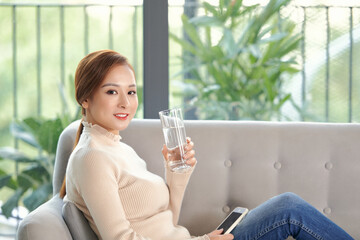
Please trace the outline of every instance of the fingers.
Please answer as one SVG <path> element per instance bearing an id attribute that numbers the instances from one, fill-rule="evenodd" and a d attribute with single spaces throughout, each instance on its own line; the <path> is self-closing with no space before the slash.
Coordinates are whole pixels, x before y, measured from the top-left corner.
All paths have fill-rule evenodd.
<path id="1" fill-rule="evenodd" d="M 195 151 L 193 150 L 186 152 L 184 156 L 184 158 L 186 162 L 187 165 L 194 166 L 197 160 L 196 161 L 195 155 Z"/>
<path id="2" fill-rule="evenodd" d="M 193 166 L 195 165 L 197 161 L 196 158 L 193 158 L 189 160 L 186 160 L 186 164 L 192 167 Z"/>
<path id="3" fill-rule="evenodd" d="M 168 161 L 168 150 L 165 144 L 163 144 L 162 153 L 163 155 L 165 160 Z"/>
<path id="4" fill-rule="evenodd" d="M 194 166 L 195 165 L 197 161 L 195 157 L 195 150 L 193 149 L 194 145 L 194 143 L 192 142 L 190 137 L 187 137 L 186 140 L 187 143 L 185 147 L 184 146 L 185 154 L 183 157 L 183 158 L 186 162 L 186 164 L 190 166 Z M 175 148 L 171 150 L 168 149 L 164 143 L 162 150 L 162 153 L 166 161 L 173 161 L 180 160 L 181 158 L 179 148 Z"/>
<path id="5" fill-rule="evenodd" d="M 234 239 L 234 236 L 231 234 L 226 234 L 222 235 L 217 235 L 209 236 L 210 240 L 230 240 Z"/>
<path id="6" fill-rule="evenodd" d="M 224 237 L 220 239 L 224 240 L 230 240 L 234 239 L 234 236 L 231 234 L 226 234 L 222 235 Z"/>
<path id="7" fill-rule="evenodd" d="M 184 159 L 188 160 L 189 159 L 194 158 L 195 154 L 195 150 L 189 150 L 191 151 L 186 151 L 184 157 Z"/>
<path id="8" fill-rule="evenodd" d="M 208 236 L 219 235 L 223 232 L 223 229 L 218 229 L 220 230 L 215 230 L 208 234 Z"/>
<path id="9" fill-rule="evenodd" d="M 190 137 L 187 137 L 187 145 L 185 146 L 185 150 L 186 152 L 184 156 L 185 161 L 186 159 L 186 164 L 192 166 L 194 166 L 196 164 L 195 151 L 193 148 L 194 147 L 194 143 L 192 142 Z"/>
<path id="10" fill-rule="evenodd" d="M 187 141 L 187 145 L 185 146 L 185 150 L 188 151 L 192 149 L 193 149 L 194 145 L 194 143 L 192 142 L 190 137 L 187 137 L 186 140 Z"/>
<path id="11" fill-rule="evenodd" d="M 212 232 L 208 234 L 208 236 L 210 239 L 211 240 L 230 240 L 234 239 L 234 236 L 231 234 L 225 234 L 221 235 L 221 234 L 223 231 L 223 229 L 219 229 L 221 230 L 215 230 Z"/>

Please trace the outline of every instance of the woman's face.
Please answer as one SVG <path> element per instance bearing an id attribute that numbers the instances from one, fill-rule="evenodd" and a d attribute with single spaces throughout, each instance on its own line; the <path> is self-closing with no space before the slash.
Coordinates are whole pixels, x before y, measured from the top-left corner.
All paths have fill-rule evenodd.
<path id="1" fill-rule="evenodd" d="M 133 71 L 126 65 L 119 65 L 112 67 L 101 84 L 98 89 L 96 89 L 92 97 L 84 101 L 82 105 L 86 110 L 86 121 L 93 124 L 96 124 L 106 129 L 110 132 L 115 134 L 119 134 L 119 131 L 124 130 L 128 125 L 134 116 L 138 106 L 138 100 L 136 92 L 136 83 Z"/>

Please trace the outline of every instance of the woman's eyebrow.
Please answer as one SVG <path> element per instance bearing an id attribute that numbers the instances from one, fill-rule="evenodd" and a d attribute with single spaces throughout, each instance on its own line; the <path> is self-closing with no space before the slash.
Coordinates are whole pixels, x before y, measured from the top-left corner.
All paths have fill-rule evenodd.
<path id="1" fill-rule="evenodd" d="M 111 83 L 107 83 L 101 86 L 101 88 L 102 88 L 110 86 L 120 87 L 120 85 L 119 84 Z"/>
<path id="2" fill-rule="evenodd" d="M 100 87 L 102 88 L 110 86 L 120 87 L 120 85 L 115 83 L 107 83 L 103 85 Z M 136 84 L 131 84 L 127 87 L 136 87 Z"/>

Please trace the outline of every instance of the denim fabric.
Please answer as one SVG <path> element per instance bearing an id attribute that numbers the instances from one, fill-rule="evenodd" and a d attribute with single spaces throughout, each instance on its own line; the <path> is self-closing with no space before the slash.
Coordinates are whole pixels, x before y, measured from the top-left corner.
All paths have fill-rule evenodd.
<path id="1" fill-rule="evenodd" d="M 349 240 L 353 238 L 346 233 L 346 232 L 317 210 L 298 196 L 292 193 L 285 193 L 270 199 L 249 212 L 241 222 L 231 233 L 235 236 L 235 240 L 283 240 L 290 236 L 296 239 L 303 240 Z"/>

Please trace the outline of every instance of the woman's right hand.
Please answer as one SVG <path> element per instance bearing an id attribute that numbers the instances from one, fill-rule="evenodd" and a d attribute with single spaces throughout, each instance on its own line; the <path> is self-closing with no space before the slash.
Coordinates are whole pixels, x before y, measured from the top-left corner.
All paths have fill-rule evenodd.
<path id="1" fill-rule="evenodd" d="M 234 236 L 231 234 L 225 234 L 221 235 L 221 234 L 223 231 L 223 229 L 219 229 L 221 230 L 215 230 L 212 232 L 208 234 L 207 234 L 210 239 L 211 240 L 230 240 L 234 239 Z"/>

